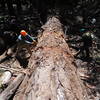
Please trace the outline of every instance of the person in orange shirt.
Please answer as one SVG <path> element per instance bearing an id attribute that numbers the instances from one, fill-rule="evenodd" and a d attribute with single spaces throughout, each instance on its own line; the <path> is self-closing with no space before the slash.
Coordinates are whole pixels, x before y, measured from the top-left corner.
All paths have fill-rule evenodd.
<path id="1" fill-rule="evenodd" d="M 18 35 L 18 40 L 22 41 L 29 44 L 36 44 L 36 39 L 38 38 L 30 36 L 25 30 L 21 30 L 20 33 L 19 37 Z"/>
<path id="2" fill-rule="evenodd" d="M 18 45 L 17 46 L 18 48 L 16 53 L 17 57 L 20 57 L 20 59 L 25 59 L 30 58 L 30 57 L 32 54 L 32 48 L 34 48 L 36 46 L 37 42 L 36 40 L 38 39 L 35 37 L 30 36 L 25 30 L 21 30 L 20 33 L 19 37 L 18 35 L 18 41 L 17 39 Z M 24 55 L 22 56 L 20 56 L 20 54 L 23 50 Z M 25 53 L 25 49 L 26 51 L 28 53 Z"/>

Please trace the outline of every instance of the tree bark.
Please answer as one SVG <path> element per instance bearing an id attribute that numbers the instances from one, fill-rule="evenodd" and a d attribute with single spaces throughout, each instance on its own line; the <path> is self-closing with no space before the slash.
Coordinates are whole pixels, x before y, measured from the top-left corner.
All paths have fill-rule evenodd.
<path id="1" fill-rule="evenodd" d="M 18 90 L 19 91 L 21 92 L 16 93 L 16 94 L 13 99 L 14 100 L 21 100 L 19 99 L 23 100 L 23 94 L 24 94 L 27 87 L 28 79 L 29 81 L 29 77 L 30 76 L 26 75 L 23 81 Z"/>
<path id="2" fill-rule="evenodd" d="M 29 68 L 31 68 L 32 73 L 31 77 L 28 81 L 26 90 L 24 90 L 24 93 L 20 96 L 22 96 L 21 100 L 89 100 L 84 86 L 77 73 L 77 70 L 75 64 L 73 63 L 74 59 L 73 55 L 72 55 L 70 50 L 66 42 L 65 43 L 64 35 L 61 24 L 57 18 L 53 17 L 51 18 L 50 18 L 46 24 L 42 27 L 44 30 L 43 34 L 40 35 L 38 41 L 38 43 L 34 51 L 33 52 L 29 62 Z M 16 99 L 17 97 L 13 100 L 20 100 L 20 98 L 18 99 Z"/>

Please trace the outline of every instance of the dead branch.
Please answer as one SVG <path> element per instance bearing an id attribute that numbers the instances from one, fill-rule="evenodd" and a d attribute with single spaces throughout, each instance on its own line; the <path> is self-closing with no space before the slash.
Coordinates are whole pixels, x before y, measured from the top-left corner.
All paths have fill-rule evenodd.
<path id="1" fill-rule="evenodd" d="M 10 97 L 14 94 L 21 82 L 22 82 L 24 78 L 24 74 L 20 74 L 16 77 L 18 78 L 15 78 L 13 82 L 0 94 L 0 100 L 9 100 Z"/>

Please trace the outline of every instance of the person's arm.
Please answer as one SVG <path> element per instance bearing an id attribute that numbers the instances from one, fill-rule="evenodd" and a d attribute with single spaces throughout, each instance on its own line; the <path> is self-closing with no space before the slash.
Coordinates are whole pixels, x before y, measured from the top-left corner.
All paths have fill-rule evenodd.
<path id="1" fill-rule="evenodd" d="M 17 41 L 22 40 L 22 36 L 20 35 L 19 34 Z"/>

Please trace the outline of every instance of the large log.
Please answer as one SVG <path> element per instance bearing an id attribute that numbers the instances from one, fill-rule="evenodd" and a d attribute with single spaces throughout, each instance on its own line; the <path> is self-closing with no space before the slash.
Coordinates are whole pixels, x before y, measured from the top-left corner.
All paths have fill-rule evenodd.
<path id="1" fill-rule="evenodd" d="M 23 100 L 23 96 L 27 87 L 28 79 L 29 81 L 29 77 L 30 76 L 26 75 L 23 81 L 18 90 L 18 93 L 17 91 L 13 99 L 14 100 L 21 100 L 19 99 Z"/>
<path id="2" fill-rule="evenodd" d="M 60 21 L 57 18 L 53 17 L 51 18 L 50 18 L 46 24 L 42 27 L 44 30 L 43 34 L 39 37 L 37 46 L 32 54 L 32 56 L 29 63 L 29 67 L 33 70 L 33 72 L 29 81 L 26 89 L 22 95 L 22 96 L 21 100 L 85 100 L 89 100 L 87 93 L 84 86 L 77 73 L 77 71 L 76 67 L 73 62 L 74 58 L 66 42 L 65 43 L 64 35 Z M 21 99 L 14 99 L 16 100 L 20 100 Z"/>

